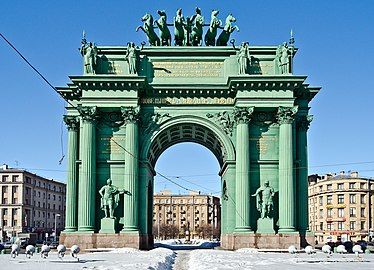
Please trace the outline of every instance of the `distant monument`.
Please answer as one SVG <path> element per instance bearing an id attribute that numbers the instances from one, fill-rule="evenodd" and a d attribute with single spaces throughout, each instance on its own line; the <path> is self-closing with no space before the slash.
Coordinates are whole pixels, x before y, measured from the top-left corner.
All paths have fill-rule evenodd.
<path id="1" fill-rule="evenodd" d="M 184 142 L 195 142 L 207 147 L 214 155 L 219 163 L 222 186 L 221 246 L 225 249 L 235 249 L 247 247 L 270 248 L 287 248 L 290 244 L 303 246 L 314 237 L 308 233 L 308 193 L 307 132 L 312 118 L 309 114 L 311 100 L 321 90 L 306 83 L 307 77 L 294 74 L 293 58 L 297 52 L 292 32 L 289 41 L 279 46 L 254 46 L 245 40 L 237 43 L 232 37 L 239 29 L 232 14 L 228 13 L 223 23 L 218 10 L 209 11 L 210 21 L 205 21 L 201 8 L 195 8 L 187 18 L 179 8 L 171 19 L 165 10 L 157 10 L 155 22 L 151 13 L 147 13 L 141 18 L 142 24 L 135 29 L 144 32 L 149 45 L 144 42 L 137 46 L 128 35 L 120 46 L 100 46 L 88 41 L 84 32 L 80 49 L 83 61 L 83 74 L 69 77 L 72 81 L 57 90 L 69 101 L 65 121 L 68 128 L 68 164 L 66 218 L 66 230 L 61 234 L 60 241 L 68 246 L 77 244 L 82 248 L 129 247 L 147 249 L 153 248 L 153 191 L 156 162 L 162 153 L 171 146 Z M 188 230 L 191 237 L 201 225 L 198 213 L 194 211 L 195 217 Z"/>

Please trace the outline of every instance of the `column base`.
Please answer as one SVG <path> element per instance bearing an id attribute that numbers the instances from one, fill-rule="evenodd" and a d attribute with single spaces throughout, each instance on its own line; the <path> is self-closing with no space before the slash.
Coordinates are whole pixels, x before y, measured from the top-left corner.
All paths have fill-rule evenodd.
<path id="1" fill-rule="evenodd" d="M 238 233 L 254 233 L 254 232 L 251 228 L 250 226 L 247 226 L 243 227 L 239 227 L 235 228 L 235 231 L 233 232 Z"/>
<path id="2" fill-rule="evenodd" d="M 65 232 L 76 232 L 77 231 L 77 227 L 67 227 L 62 231 Z"/>
<path id="3" fill-rule="evenodd" d="M 134 226 L 126 226 L 126 227 L 124 226 L 120 233 L 137 233 L 139 232 L 139 228 Z"/>
<path id="4" fill-rule="evenodd" d="M 299 232 L 297 232 L 295 228 L 291 227 L 289 228 L 280 228 L 278 229 L 278 233 L 283 233 L 285 234 L 289 233 L 293 234 L 295 233 L 299 234 Z"/>
<path id="5" fill-rule="evenodd" d="M 116 248 L 129 247 L 138 249 L 147 250 L 153 248 L 153 235 L 133 233 L 133 234 L 128 233 L 124 234 L 114 233 L 82 233 L 78 232 L 74 233 L 66 233 L 62 232 L 60 236 L 60 243 L 64 245 L 69 248 L 74 245 L 78 245 L 82 250 L 92 249 L 107 248 Z"/>

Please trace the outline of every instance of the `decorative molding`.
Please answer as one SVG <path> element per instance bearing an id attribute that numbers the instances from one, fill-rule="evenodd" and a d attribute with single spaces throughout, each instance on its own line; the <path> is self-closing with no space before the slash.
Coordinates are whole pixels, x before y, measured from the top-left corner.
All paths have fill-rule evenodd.
<path id="1" fill-rule="evenodd" d="M 78 116 L 66 115 L 64 115 L 63 118 L 64 121 L 67 126 L 68 130 L 70 130 L 74 131 L 78 130 L 79 123 L 79 119 Z"/>
<path id="2" fill-rule="evenodd" d="M 254 111 L 254 107 L 253 106 L 251 107 L 234 107 L 233 115 L 234 119 L 234 120 L 237 124 L 248 123 L 251 121 L 252 115 Z"/>
<path id="3" fill-rule="evenodd" d="M 277 116 L 277 120 L 279 124 L 290 124 L 293 122 L 295 114 L 296 114 L 298 110 L 298 106 L 290 107 L 284 107 L 280 106 L 278 109 Z"/>
<path id="4" fill-rule="evenodd" d="M 124 120 L 122 116 L 121 112 L 111 112 L 107 113 L 102 113 L 101 116 L 101 124 L 103 124 L 107 126 L 115 128 L 123 125 L 124 124 Z"/>
<path id="5" fill-rule="evenodd" d="M 136 123 L 139 119 L 139 114 L 140 108 L 138 107 L 121 107 L 121 113 L 123 120 L 125 124 L 132 123 Z"/>
<path id="6" fill-rule="evenodd" d="M 170 118 L 171 116 L 167 113 L 162 114 L 158 113 L 149 112 L 144 114 L 140 117 L 140 126 L 142 130 L 142 134 L 145 135 L 146 135 L 153 131 L 158 127 L 160 126 L 163 121 L 164 123 L 165 118 Z"/>
<path id="7" fill-rule="evenodd" d="M 215 114 L 208 113 L 205 115 L 209 118 L 213 118 L 213 119 L 221 128 L 227 135 L 232 136 L 233 129 L 234 125 L 233 116 L 228 113 L 227 111 L 222 111 L 224 112 L 213 113 Z"/>
<path id="8" fill-rule="evenodd" d="M 98 117 L 98 111 L 96 106 L 80 106 L 80 104 L 77 108 L 81 116 L 83 121 L 86 121 L 91 122 L 96 121 Z"/>
<path id="9" fill-rule="evenodd" d="M 313 115 L 305 115 L 303 116 L 299 116 L 297 119 L 297 127 L 299 130 L 306 131 L 309 129 L 310 123 L 311 123 L 313 119 Z"/>

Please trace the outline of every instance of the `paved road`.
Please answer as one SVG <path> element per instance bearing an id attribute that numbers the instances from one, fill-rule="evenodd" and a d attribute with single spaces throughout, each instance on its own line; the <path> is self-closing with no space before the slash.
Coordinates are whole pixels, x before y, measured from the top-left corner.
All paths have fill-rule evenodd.
<path id="1" fill-rule="evenodd" d="M 174 263 L 172 267 L 173 270 L 188 270 L 189 255 L 191 251 L 192 250 L 179 250 L 174 252 L 176 252 L 176 257 Z"/>

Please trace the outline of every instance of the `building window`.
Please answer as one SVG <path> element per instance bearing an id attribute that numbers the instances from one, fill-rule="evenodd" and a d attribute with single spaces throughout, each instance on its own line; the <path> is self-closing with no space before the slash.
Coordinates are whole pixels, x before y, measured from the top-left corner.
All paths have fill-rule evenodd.
<path id="1" fill-rule="evenodd" d="M 338 208 L 338 217 L 340 218 L 344 217 L 344 209 L 340 208 L 339 210 Z"/>
<path id="2" fill-rule="evenodd" d="M 361 212 L 360 215 L 361 213 L 361 217 L 365 217 L 365 208 L 361 208 L 360 212 L 361 211 Z"/>
<path id="3" fill-rule="evenodd" d="M 344 202 L 344 194 L 338 194 L 338 204 L 343 204 Z"/>
<path id="4" fill-rule="evenodd" d="M 350 217 L 356 217 L 356 208 L 354 207 L 350 207 Z"/>
<path id="5" fill-rule="evenodd" d="M 360 189 L 365 189 L 365 183 L 360 183 Z"/>
<path id="6" fill-rule="evenodd" d="M 344 188 L 344 184 L 343 183 L 339 183 L 338 185 L 337 183 L 337 189 L 339 190 L 343 190 Z"/>
<path id="7" fill-rule="evenodd" d="M 360 198 L 360 202 L 361 204 L 365 204 L 365 194 L 361 194 Z"/>
<path id="8" fill-rule="evenodd" d="M 349 182 L 349 189 L 355 189 L 355 185 L 356 183 L 355 182 L 351 182 L 350 184 Z"/>
<path id="9" fill-rule="evenodd" d="M 12 178 L 12 182 L 17 182 L 18 180 L 18 175 L 13 175 Z"/>
<path id="10" fill-rule="evenodd" d="M 319 199 L 319 206 L 322 206 L 323 204 L 323 196 L 320 196 Z"/>
<path id="11" fill-rule="evenodd" d="M 340 221 L 338 223 L 338 230 L 344 230 L 344 223 Z"/>
<path id="12" fill-rule="evenodd" d="M 40 199 L 41 195 L 40 191 L 38 191 L 38 192 L 38 196 Z"/>
<path id="13" fill-rule="evenodd" d="M 330 208 L 328 209 L 327 210 L 327 217 L 330 218 L 332 217 L 332 209 Z"/>
<path id="14" fill-rule="evenodd" d="M 365 221 L 361 221 L 361 230 L 365 230 Z"/>
<path id="15" fill-rule="evenodd" d="M 332 195 L 328 195 L 327 198 L 327 204 L 332 204 Z"/>
<path id="16" fill-rule="evenodd" d="M 2 178 L 2 182 L 7 182 L 8 180 L 8 175 L 3 175 Z"/>
<path id="17" fill-rule="evenodd" d="M 319 188 L 319 192 L 322 192 L 323 191 L 323 187 L 322 184 Z"/>
<path id="18" fill-rule="evenodd" d="M 320 222 L 320 224 L 319 229 L 322 230 L 323 230 L 323 222 Z"/>
<path id="19" fill-rule="evenodd" d="M 334 230 L 333 229 L 332 223 L 327 223 L 327 230 L 332 231 L 330 230 Z"/>
<path id="20" fill-rule="evenodd" d="M 355 230 L 355 221 L 350 221 L 350 230 Z"/>
<path id="21" fill-rule="evenodd" d="M 354 194 L 350 194 L 349 197 L 349 201 L 351 204 L 355 204 L 356 202 L 356 195 Z"/>
<path id="22" fill-rule="evenodd" d="M 328 184 L 327 186 L 327 190 L 330 191 L 332 190 L 332 184 Z"/>

